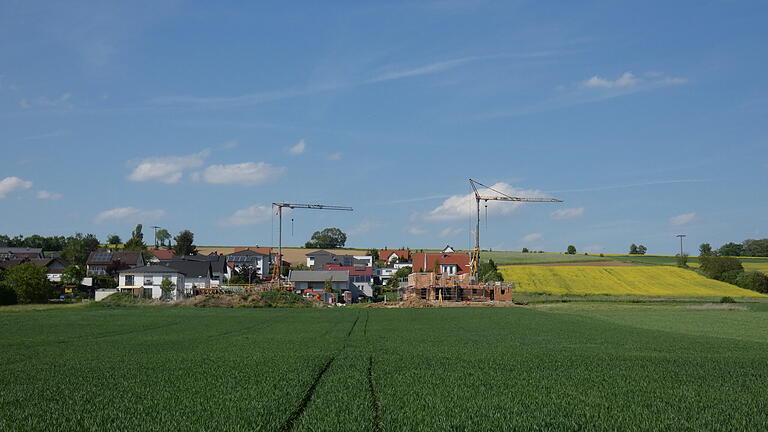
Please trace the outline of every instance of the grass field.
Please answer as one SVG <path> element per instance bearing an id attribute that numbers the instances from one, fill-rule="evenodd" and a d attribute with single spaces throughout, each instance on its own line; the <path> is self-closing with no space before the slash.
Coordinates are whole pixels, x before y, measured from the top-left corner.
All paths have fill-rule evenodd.
<path id="1" fill-rule="evenodd" d="M 154 430 L 307 431 L 608 430 L 765 430 L 768 419 L 765 403 L 768 383 L 768 316 L 758 311 L 698 311 L 650 305 L 641 310 L 601 305 L 596 309 L 563 305 L 546 309 L 501 308 L 284 310 L 153 308 L 91 308 L 0 311 L 0 389 L 0 431 Z"/>
<path id="2" fill-rule="evenodd" d="M 706 278 L 690 270 L 664 266 L 613 267 L 552 266 L 517 265 L 500 267 L 500 271 L 506 281 L 516 282 L 515 292 L 552 294 L 557 295 L 628 295 L 651 296 L 704 296 L 759 297 L 761 294 L 722 282 Z"/>
<path id="3" fill-rule="evenodd" d="M 589 262 L 602 261 L 613 261 L 608 257 L 602 257 L 590 255 L 576 254 L 572 255 L 557 253 L 525 253 L 509 251 L 495 251 L 491 252 L 481 252 L 481 261 L 487 261 L 492 258 L 497 265 L 529 264 L 552 263 Z"/>

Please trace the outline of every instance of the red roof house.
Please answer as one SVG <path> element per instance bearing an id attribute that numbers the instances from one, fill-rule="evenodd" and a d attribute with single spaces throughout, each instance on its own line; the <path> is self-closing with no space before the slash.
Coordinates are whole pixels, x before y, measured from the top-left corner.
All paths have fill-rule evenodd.
<path id="1" fill-rule="evenodd" d="M 390 262 L 393 260 L 403 259 L 407 261 L 410 260 L 411 255 L 410 250 L 405 249 L 401 250 L 394 250 L 384 249 L 379 251 L 379 260 Z"/>
<path id="2" fill-rule="evenodd" d="M 470 261 L 470 255 L 466 253 L 413 253 L 412 258 L 413 265 L 412 268 L 414 273 L 423 272 L 430 272 L 436 270 L 436 265 L 438 265 L 437 270 L 438 274 L 463 274 L 471 272 Z"/>

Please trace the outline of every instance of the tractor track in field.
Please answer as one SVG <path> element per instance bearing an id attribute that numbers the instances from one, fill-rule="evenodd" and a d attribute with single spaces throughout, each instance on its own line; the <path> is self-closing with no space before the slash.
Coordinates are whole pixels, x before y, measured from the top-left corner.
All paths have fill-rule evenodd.
<path id="1" fill-rule="evenodd" d="M 371 399 L 372 421 L 372 432 L 380 432 L 382 429 L 381 408 L 379 398 L 375 386 L 373 370 L 374 367 L 373 356 L 369 354 L 369 360 L 367 372 L 368 387 Z"/>
<path id="2" fill-rule="evenodd" d="M 306 410 L 313 398 L 317 388 L 323 377 L 330 368 L 340 352 L 344 350 L 348 341 L 358 322 L 359 318 L 359 313 L 346 335 L 342 347 L 328 359 L 315 377 L 312 383 L 305 393 L 299 405 L 288 418 L 280 430 L 282 432 L 288 432 L 294 430 L 299 421 L 303 416 Z"/>

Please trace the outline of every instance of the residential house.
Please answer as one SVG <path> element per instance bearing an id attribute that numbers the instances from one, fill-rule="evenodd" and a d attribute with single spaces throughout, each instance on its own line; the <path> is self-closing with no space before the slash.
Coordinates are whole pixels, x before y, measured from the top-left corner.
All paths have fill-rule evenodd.
<path id="1" fill-rule="evenodd" d="M 113 276 L 121 270 L 144 266 L 145 263 L 142 252 L 124 252 L 114 251 L 109 249 L 91 252 L 87 261 L 87 275 Z"/>
<path id="2" fill-rule="evenodd" d="M 250 269 L 260 278 L 267 278 L 270 274 L 270 254 L 266 254 L 261 252 L 249 249 L 245 249 L 226 256 L 226 264 L 232 269 L 238 272 L 246 271 Z"/>
<path id="3" fill-rule="evenodd" d="M 362 293 L 355 285 L 350 282 L 349 271 L 318 271 L 292 270 L 289 274 L 289 281 L 294 284 L 295 291 L 300 294 L 317 296 L 319 294 L 323 293 L 327 281 L 330 281 L 333 290 L 341 292 L 344 296 L 347 292 L 351 293 L 351 298 L 353 302 L 358 300 Z"/>
<path id="4" fill-rule="evenodd" d="M 26 258 L 34 259 L 37 258 L 44 258 L 43 252 L 41 248 L 13 247 L 0 247 L 0 261 L 17 259 L 18 260 Z"/>
<path id="5" fill-rule="evenodd" d="M 416 253 L 412 255 L 413 260 L 412 267 L 414 273 L 425 272 L 431 272 L 435 271 L 438 275 L 460 275 L 471 272 L 470 257 L 468 253 Z"/>
<path id="6" fill-rule="evenodd" d="M 176 299 L 187 294 L 192 294 L 185 290 L 186 283 L 185 279 L 185 275 L 182 271 L 163 265 L 151 265 L 119 270 L 118 285 L 117 290 L 96 290 L 96 300 L 100 300 L 113 292 L 123 292 L 128 291 L 133 293 L 137 296 L 156 299 L 162 298 L 163 294 L 161 286 L 164 279 L 169 279 L 174 285 L 174 289 L 171 295 L 172 299 Z"/>
<path id="7" fill-rule="evenodd" d="M 25 257 L 20 259 L 12 259 L 0 261 L 0 269 L 8 269 L 27 262 L 30 262 L 37 265 L 46 267 L 47 279 L 52 282 L 60 282 L 63 271 L 70 263 L 62 258 L 51 257 L 47 258 L 31 258 Z"/>
<path id="8" fill-rule="evenodd" d="M 150 263 L 158 263 L 162 260 L 168 260 L 174 258 L 175 254 L 174 250 L 166 249 L 151 249 L 149 252 L 154 256 L 147 261 Z"/>
<path id="9" fill-rule="evenodd" d="M 369 266 L 343 266 L 336 264 L 327 264 L 325 270 L 330 271 L 347 271 L 349 274 L 349 280 L 364 296 L 372 298 L 374 294 L 373 291 L 373 277 L 374 269 Z"/>
<path id="10" fill-rule="evenodd" d="M 308 267 L 314 270 L 324 270 L 328 264 L 335 264 L 346 267 L 355 266 L 366 266 L 371 267 L 373 264 L 373 260 L 372 256 L 337 255 L 325 250 L 320 250 L 306 254 Z"/>
<path id="11" fill-rule="evenodd" d="M 211 267 L 212 275 L 210 283 L 210 287 L 217 287 L 221 284 L 225 283 L 232 275 L 233 269 L 227 265 L 227 261 L 226 256 L 217 254 L 215 252 L 208 255 L 197 255 L 178 257 L 172 259 L 177 259 L 197 261 L 204 261 L 210 263 Z"/>
<path id="12" fill-rule="evenodd" d="M 211 261 L 205 259 L 201 260 L 193 259 L 188 259 L 192 257 L 177 257 L 170 260 L 162 260 L 157 264 L 177 270 L 185 276 L 183 287 L 186 293 L 196 293 L 198 289 L 206 289 L 211 288 L 213 276 Z"/>
<path id="13" fill-rule="evenodd" d="M 442 250 L 442 253 L 454 253 L 456 252 L 454 248 L 452 246 L 448 245 Z"/>
<path id="14" fill-rule="evenodd" d="M 411 256 L 411 251 L 407 249 L 395 250 L 383 249 L 379 251 L 379 260 L 389 263 L 404 261 L 409 261 Z"/>

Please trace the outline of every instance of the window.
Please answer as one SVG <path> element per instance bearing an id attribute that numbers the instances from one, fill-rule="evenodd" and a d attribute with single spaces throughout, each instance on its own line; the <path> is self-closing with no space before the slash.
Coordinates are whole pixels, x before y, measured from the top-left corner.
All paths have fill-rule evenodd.
<path id="1" fill-rule="evenodd" d="M 134 276 L 132 275 L 126 275 L 125 278 L 125 283 L 124 281 L 125 286 L 133 286 L 134 284 Z"/>
<path id="2" fill-rule="evenodd" d="M 144 284 L 142 285 L 148 286 L 152 286 L 153 284 L 153 277 L 150 275 L 146 275 L 148 276 L 144 276 Z"/>
<path id="3" fill-rule="evenodd" d="M 142 291 L 142 297 L 147 299 L 151 299 L 152 297 L 152 288 L 143 288 Z"/>

